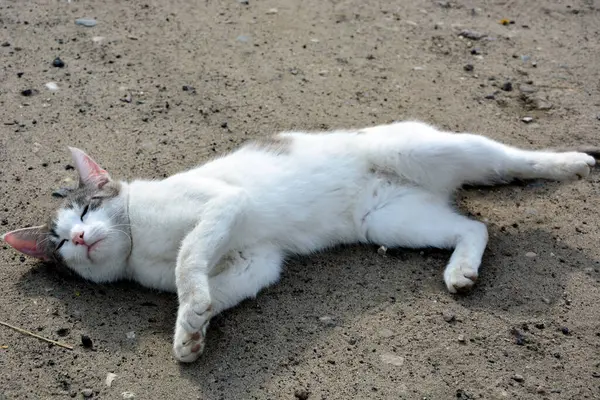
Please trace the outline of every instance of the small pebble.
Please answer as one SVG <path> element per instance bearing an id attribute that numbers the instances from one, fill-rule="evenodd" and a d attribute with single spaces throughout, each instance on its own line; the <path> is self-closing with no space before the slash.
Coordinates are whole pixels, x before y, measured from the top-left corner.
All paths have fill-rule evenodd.
<path id="1" fill-rule="evenodd" d="M 522 118 L 522 121 L 526 123 L 531 123 L 533 120 L 533 118 L 528 116 Z M 536 254 L 532 252 L 529 252 L 525 255 L 528 257 L 535 257 L 536 255 Z"/>
<path id="2" fill-rule="evenodd" d="M 474 55 L 478 55 L 482 54 L 480 49 L 478 48 L 475 48 L 471 49 L 471 54 Z"/>
<path id="3" fill-rule="evenodd" d="M 136 336 L 134 331 L 131 331 L 126 333 L 126 338 L 131 340 L 135 339 Z"/>
<path id="4" fill-rule="evenodd" d="M 494 100 L 495 98 L 495 94 L 488 94 L 490 95 L 486 95 L 485 98 L 486 99 Z"/>
<path id="5" fill-rule="evenodd" d="M 21 95 L 26 97 L 30 97 L 30 96 L 38 94 L 38 91 L 35 89 L 26 89 L 22 91 L 21 90 Z"/>
<path id="6" fill-rule="evenodd" d="M 276 8 L 272 8 L 268 10 L 267 10 L 266 14 L 269 15 L 277 14 L 278 13 L 278 9 Z"/>
<path id="7" fill-rule="evenodd" d="M 319 320 L 323 325 L 328 326 L 334 326 L 336 325 L 334 320 L 332 317 L 328 316 L 322 316 L 324 317 L 320 317 Z"/>
<path id="8" fill-rule="evenodd" d="M 466 343 L 466 340 L 464 335 L 462 334 L 461 333 L 458 337 L 458 341 L 461 343 Z"/>
<path id="9" fill-rule="evenodd" d="M 380 356 L 381 361 L 384 363 L 400 367 L 404 364 L 404 358 L 391 353 L 385 353 Z"/>
<path id="10" fill-rule="evenodd" d="M 184 85 L 182 88 L 183 91 L 190 92 L 192 94 L 196 94 L 196 89 L 193 87 L 188 85 Z"/>
<path id="11" fill-rule="evenodd" d="M 478 40 L 486 36 L 487 35 L 485 35 L 477 31 L 465 29 L 467 30 L 462 30 L 458 35 L 468 39 L 474 40 Z"/>
<path id="12" fill-rule="evenodd" d="M 66 328 L 61 328 L 56 331 L 57 335 L 63 337 L 67 336 L 70 332 L 70 329 Z"/>
<path id="13" fill-rule="evenodd" d="M 542 322 L 538 323 L 537 324 L 536 322 L 535 327 L 539 329 L 543 329 L 545 328 L 545 324 Z"/>
<path id="14" fill-rule="evenodd" d="M 58 57 L 56 57 L 53 61 L 52 65 L 55 67 L 59 68 L 63 68 L 65 67 L 65 63 Z"/>
<path id="15" fill-rule="evenodd" d="M 296 389 L 294 392 L 294 397 L 299 400 L 307 400 L 309 397 L 309 392 L 305 389 Z"/>
<path id="16" fill-rule="evenodd" d="M 511 91 L 513 90 L 513 86 L 511 82 L 505 82 L 501 87 L 502 90 L 505 91 Z"/>
<path id="17" fill-rule="evenodd" d="M 250 40 L 250 36 L 248 35 L 239 35 L 236 39 L 237 41 L 242 42 L 244 43 L 249 41 Z"/>
<path id="18" fill-rule="evenodd" d="M 75 20 L 75 24 L 82 26 L 88 27 L 92 27 L 96 26 L 97 22 L 95 19 L 84 18 L 80 18 Z"/>
<path id="19" fill-rule="evenodd" d="M 117 378 L 117 375 L 113 373 L 109 372 L 106 377 L 105 382 L 105 383 L 107 387 L 111 387 L 112 386 L 112 382 Z"/>
<path id="20" fill-rule="evenodd" d="M 45 84 L 46 88 L 51 91 L 56 91 L 60 88 L 58 86 L 55 82 L 49 82 Z"/>
<path id="21" fill-rule="evenodd" d="M 551 304 L 551 300 L 549 298 L 543 297 L 542 300 L 545 304 Z"/>
<path id="22" fill-rule="evenodd" d="M 536 257 L 537 255 L 536 253 L 532 252 L 527 252 L 525 255 L 526 257 L 531 258 Z"/>
<path id="23" fill-rule="evenodd" d="M 533 93 L 537 91 L 537 87 L 536 89 L 534 86 L 526 84 L 523 84 L 519 85 L 519 91 L 523 93 Z"/>
<path id="24" fill-rule="evenodd" d="M 83 347 L 87 348 L 91 348 L 93 347 L 93 343 L 91 338 L 87 335 L 81 335 L 81 340 Z"/>
<path id="25" fill-rule="evenodd" d="M 512 376 L 512 379 L 518 382 L 522 382 L 524 381 L 524 377 L 523 376 L 519 374 L 516 374 Z"/>
<path id="26" fill-rule="evenodd" d="M 382 246 L 380 247 L 379 247 L 377 251 L 379 255 L 384 256 L 386 255 L 388 249 L 386 248 L 388 247 Z"/>
<path id="27" fill-rule="evenodd" d="M 98 44 L 102 43 L 105 39 L 105 37 L 99 36 L 95 36 L 91 38 L 94 43 L 98 43 Z"/>
<path id="28" fill-rule="evenodd" d="M 122 394 L 123 399 L 134 399 L 135 397 L 135 393 L 128 391 L 124 391 L 126 392 L 122 392 L 121 396 Z"/>
<path id="29" fill-rule="evenodd" d="M 228 127 L 228 123 L 226 122 L 222 122 L 220 126 L 222 127 L 220 128 L 226 128 Z"/>
<path id="30" fill-rule="evenodd" d="M 88 388 L 87 389 L 83 389 L 81 393 L 85 398 L 89 398 L 93 396 L 93 390 Z"/>
<path id="31" fill-rule="evenodd" d="M 474 70 L 474 66 L 471 64 L 467 64 L 463 66 L 463 69 L 468 72 L 472 72 Z"/>
<path id="32" fill-rule="evenodd" d="M 569 329 L 570 328 L 565 327 L 563 327 L 562 326 L 561 331 L 564 335 L 571 335 L 571 333 Z"/>
<path id="33" fill-rule="evenodd" d="M 249 5 L 249 0 L 237 0 L 238 2 L 239 3 L 245 5 Z"/>
<path id="34" fill-rule="evenodd" d="M 10 43 L 8 42 L 4 42 L 0 45 L 3 47 L 9 47 L 10 45 Z"/>
<path id="35" fill-rule="evenodd" d="M 451 313 L 446 311 L 446 312 L 443 313 L 442 316 L 445 322 L 451 323 L 451 322 L 455 321 L 456 318 L 454 314 Z"/>

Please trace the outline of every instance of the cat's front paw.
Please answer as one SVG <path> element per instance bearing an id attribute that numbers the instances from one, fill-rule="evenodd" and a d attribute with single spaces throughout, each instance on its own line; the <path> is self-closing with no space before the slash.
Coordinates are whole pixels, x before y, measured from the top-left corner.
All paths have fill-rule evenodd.
<path id="1" fill-rule="evenodd" d="M 587 154 L 578 152 L 569 152 L 565 153 L 560 153 L 556 154 L 556 160 L 552 164 L 547 166 L 549 174 L 551 179 L 559 180 L 564 180 L 581 179 L 586 177 L 590 174 L 590 170 L 596 163 L 595 158 Z"/>
<path id="2" fill-rule="evenodd" d="M 478 273 L 477 269 L 470 266 L 466 263 L 458 263 L 451 265 L 453 264 L 447 266 L 444 272 L 444 277 L 445 283 L 449 292 L 455 294 L 455 293 L 467 291 L 471 289 L 475 283 L 478 277 Z"/>
<path id="3" fill-rule="evenodd" d="M 202 354 L 205 344 L 205 336 L 212 313 L 212 307 L 209 301 L 200 301 L 196 300 L 182 303 L 179 308 L 174 337 L 173 348 L 175 357 L 181 362 L 193 362 Z"/>

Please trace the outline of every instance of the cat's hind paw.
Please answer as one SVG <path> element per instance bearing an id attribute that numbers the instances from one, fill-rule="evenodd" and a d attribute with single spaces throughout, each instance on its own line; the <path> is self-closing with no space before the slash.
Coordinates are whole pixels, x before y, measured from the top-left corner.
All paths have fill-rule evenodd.
<path id="1" fill-rule="evenodd" d="M 554 162 L 544 166 L 549 174 L 549 178 L 560 181 L 586 178 L 590 173 L 591 168 L 595 165 L 596 162 L 594 157 L 584 153 L 574 152 L 568 152 L 566 153 L 557 153 Z"/>
<path id="2" fill-rule="evenodd" d="M 178 361 L 188 363 L 194 362 L 202 354 L 205 344 L 204 332 L 198 332 L 191 334 L 182 331 L 178 334 L 176 330 L 173 347 L 174 355 Z"/>
<path id="3" fill-rule="evenodd" d="M 457 265 L 448 265 L 444 273 L 444 280 L 449 292 L 453 294 L 470 290 L 474 285 L 478 277 L 478 270 L 464 264 L 459 264 Z"/>

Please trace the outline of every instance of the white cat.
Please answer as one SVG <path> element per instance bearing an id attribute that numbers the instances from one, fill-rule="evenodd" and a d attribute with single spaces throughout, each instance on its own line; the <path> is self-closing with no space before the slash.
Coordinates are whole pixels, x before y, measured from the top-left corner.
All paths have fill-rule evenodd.
<path id="1" fill-rule="evenodd" d="M 267 141 L 251 143 L 228 155 L 160 181 L 117 182 L 82 150 L 70 148 L 81 181 L 47 225 L 13 231 L 3 235 L 5 241 L 20 252 L 43 259 L 62 263 L 91 281 L 102 282 L 130 279 L 148 287 L 177 292 L 179 303 L 173 346 L 176 358 L 184 363 L 194 361 L 203 352 L 205 332 L 211 317 L 257 293 L 278 279 L 286 253 L 306 254 L 339 244 L 370 243 L 387 246 L 455 248 L 443 275 L 446 286 L 451 293 L 473 287 L 488 238 L 486 225 L 457 214 L 450 204 L 452 193 L 463 184 L 489 184 L 506 182 L 516 178 L 566 180 L 587 177 L 596 161 L 592 156 L 579 152 L 528 151 L 507 146 L 478 135 L 443 132 L 420 122 L 402 122 L 359 130 L 315 134 L 298 132 L 282 133 Z"/>

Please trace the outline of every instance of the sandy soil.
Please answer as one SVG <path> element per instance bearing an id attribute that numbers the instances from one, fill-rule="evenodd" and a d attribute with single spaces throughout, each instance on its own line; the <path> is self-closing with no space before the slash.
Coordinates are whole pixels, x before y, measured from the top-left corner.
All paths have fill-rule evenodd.
<path id="1" fill-rule="evenodd" d="M 596 1 L 517 1 L 251 0 L 197 1 L 185 0 L 27 1 L 7 0 L 0 3 L 0 137 L 1 227 L 3 231 L 41 222 L 59 202 L 50 195 L 65 179 L 74 178 L 66 145 L 84 148 L 119 178 L 161 178 L 239 145 L 247 139 L 283 130 L 359 127 L 412 117 L 452 130 L 482 133 L 512 144 L 533 147 L 598 143 L 600 103 L 600 12 Z M 134 395 L 138 399 L 583 399 L 600 398 L 600 258 L 597 204 L 600 176 L 596 170 L 589 179 L 566 185 L 543 183 L 462 192 L 458 199 L 463 209 L 489 224 L 491 238 L 478 285 L 469 296 L 448 295 L 440 275 L 450 252 L 394 250 L 382 257 L 375 247 L 353 247 L 290 261 L 280 283 L 212 321 L 206 354 L 194 365 L 178 365 L 171 355 L 171 338 L 177 304 L 174 295 L 153 292 L 129 283 L 99 286 L 57 273 L 2 246 L 0 253 L 0 320 L 75 346 L 71 352 L 0 326 L 0 398 L 121 398 Z M 458 37 L 464 28 L 488 35 L 478 40 Z M 73 22 L 79 17 L 97 18 L 97 25 L 88 29 Z M 94 349 L 82 347 L 81 334 L 90 336 Z M 104 382 L 108 372 L 118 375 L 109 388 Z M 60 90 L 52 92 L 43 85 L 54 81 Z M 51 65 L 57 56 L 66 64 L 61 68 Z M 504 17 L 515 23 L 499 24 Z"/>

